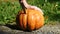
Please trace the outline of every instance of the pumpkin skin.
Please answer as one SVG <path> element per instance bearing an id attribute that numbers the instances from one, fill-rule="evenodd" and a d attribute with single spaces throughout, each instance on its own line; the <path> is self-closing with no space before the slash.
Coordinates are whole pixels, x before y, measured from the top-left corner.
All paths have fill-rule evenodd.
<path id="1" fill-rule="evenodd" d="M 16 18 L 17 23 L 16 21 L 17 25 L 21 28 L 19 29 L 31 31 L 41 28 L 44 24 L 44 15 L 43 17 L 42 13 L 39 13 L 41 12 L 36 10 L 30 9 L 26 9 L 26 13 L 24 13 L 23 9 L 21 12 L 20 10 Z"/>

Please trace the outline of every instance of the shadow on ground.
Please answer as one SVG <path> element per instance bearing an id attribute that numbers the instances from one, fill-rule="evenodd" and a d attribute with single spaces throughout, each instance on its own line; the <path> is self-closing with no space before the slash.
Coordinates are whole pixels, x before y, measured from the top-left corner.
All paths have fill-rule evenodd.
<path id="1" fill-rule="evenodd" d="M 4 25 L 14 30 L 18 30 L 26 32 L 30 32 L 32 31 L 24 30 L 23 30 L 20 28 L 15 24 L 13 25 L 8 24 Z"/>
<path id="2" fill-rule="evenodd" d="M 10 32 L 6 32 L 0 31 L 0 34 L 12 34 Z"/>
<path id="3" fill-rule="evenodd" d="M 17 30 L 21 30 L 17 25 L 13 25 L 7 24 L 5 26 L 9 27 L 9 28 Z"/>

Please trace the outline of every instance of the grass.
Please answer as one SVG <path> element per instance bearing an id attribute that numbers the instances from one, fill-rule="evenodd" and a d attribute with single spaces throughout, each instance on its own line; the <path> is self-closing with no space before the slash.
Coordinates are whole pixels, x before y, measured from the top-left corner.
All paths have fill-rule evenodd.
<path id="1" fill-rule="evenodd" d="M 44 13 L 45 21 L 45 23 L 47 23 L 51 21 L 54 21 L 52 22 L 56 21 L 60 21 L 60 4 L 59 0 L 53 0 L 55 1 L 49 0 L 27 0 L 28 3 L 32 5 L 34 5 L 42 9 Z M 0 0 L 0 25 L 5 25 L 6 24 L 15 22 L 16 16 L 19 10 L 21 10 L 21 7 L 18 0 Z"/>

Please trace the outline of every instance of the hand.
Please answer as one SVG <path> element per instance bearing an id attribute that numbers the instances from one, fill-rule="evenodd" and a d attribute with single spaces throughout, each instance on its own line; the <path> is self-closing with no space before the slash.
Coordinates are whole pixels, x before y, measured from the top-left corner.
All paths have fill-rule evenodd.
<path id="1" fill-rule="evenodd" d="M 24 2 L 22 1 L 24 0 L 19 0 L 20 3 Z"/>

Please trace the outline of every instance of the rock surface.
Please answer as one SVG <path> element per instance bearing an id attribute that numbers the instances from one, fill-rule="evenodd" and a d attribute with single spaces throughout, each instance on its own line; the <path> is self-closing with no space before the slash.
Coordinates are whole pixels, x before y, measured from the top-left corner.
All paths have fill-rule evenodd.
<path id="1" fill-rule="evenodd" d="M 15 27 L 13 26 L 0 26 L 0 34 L 60 34 L 60 25 L 44 25 L 43 27 L 37 30 L 31 32 L 25 31 L 24 31 L 17 29 L 16 25 Z"/>

